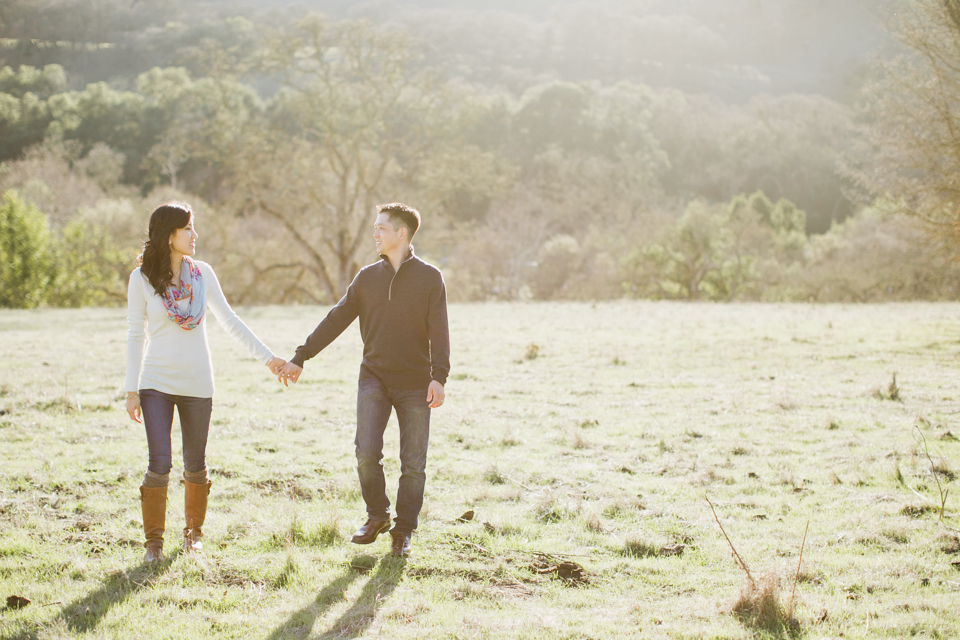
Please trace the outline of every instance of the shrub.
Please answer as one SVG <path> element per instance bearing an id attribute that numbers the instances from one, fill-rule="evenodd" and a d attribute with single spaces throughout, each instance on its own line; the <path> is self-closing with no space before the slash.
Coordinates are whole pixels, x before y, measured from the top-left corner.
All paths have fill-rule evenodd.
<path id="1" fill-rule="evenodd" d="M 3 194 L 0 204 L 0 307 L 15 308 L 35 308 L 44 302 L 47 289 L 53 278 L 53 265 L 51 251 L 51 236 L 46 216 L 35 207 L 22 200 L 16 191 L 10 190 Z"/>

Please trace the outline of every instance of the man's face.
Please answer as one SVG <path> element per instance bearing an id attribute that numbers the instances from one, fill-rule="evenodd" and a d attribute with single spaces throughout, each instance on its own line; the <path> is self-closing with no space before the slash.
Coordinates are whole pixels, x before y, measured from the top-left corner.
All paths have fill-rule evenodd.
<path id="1" fill-rule="evenodd" d="M 395 227 L 388 214 L 382 213 L 378 215 L 374 225 L 374 232 L 373 236 L 378 254 L 382 255 L 387 254 L 401 245 L 405 237 L 405 227 Z"/>

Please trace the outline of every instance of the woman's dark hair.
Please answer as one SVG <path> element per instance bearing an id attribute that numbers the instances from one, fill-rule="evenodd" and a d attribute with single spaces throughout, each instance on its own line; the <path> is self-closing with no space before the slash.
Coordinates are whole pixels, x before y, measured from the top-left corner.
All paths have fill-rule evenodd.
<path id="1" fill-rule="evenodd" d="M 137 259 L 137 264 L 158 295 L 163 295 L 173 278 L 170 260 L 170 237 L 172 233 L 187 226 L 192 216 L 192 209 L 188 204 L 181 202 L 168 202 L 156 208 L 151 215 L 148 230 L 148 238 L 143 244 L 143 250 Z"/>

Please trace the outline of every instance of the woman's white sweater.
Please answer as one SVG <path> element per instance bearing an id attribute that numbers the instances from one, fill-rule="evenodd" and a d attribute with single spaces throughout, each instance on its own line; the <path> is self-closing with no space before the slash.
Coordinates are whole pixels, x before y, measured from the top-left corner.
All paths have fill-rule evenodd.
<path id="1" fill-rule="evenodd" d="M 204 321 L 192 330 L 186 330 L 170 319 L 160 297 L 142 274 L 140 268 L 136 268 L 131 274 L 128 286 L 128 334 L 126 391 L 152 389 L 173 395 L 208 398 L 214 395 L 214 386 L 212 360 L 207 337 L 208 313 L 204 313 Z M 201 272 L 207 307 L 205 311 L 212 311 L 225 331 L 247 349 L 256 359 L 265 364 L 274 356 L 273 352 L 243 323 L 227 302 L 215 273 L 211 266 L 204 262 L 195 261 Z"/>

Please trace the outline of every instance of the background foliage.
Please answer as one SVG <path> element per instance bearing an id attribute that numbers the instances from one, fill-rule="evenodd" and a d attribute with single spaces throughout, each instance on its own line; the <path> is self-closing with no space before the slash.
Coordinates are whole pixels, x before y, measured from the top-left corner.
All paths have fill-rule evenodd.
<path id="1" fill-rule="evenodd" d="M 339 297 L 360 266 L 375 259 L 367 236 L 373 204 L 398 200 L 417 205 L 428 221 L 416 242 L 419 253 L 444 268 L 452 299 L 602 299 L 624 296 L 721 300 L 818 300 L 953 299 L 956 295 L 955 149 L 953 132 L 960 6 L 953 0 L 923 0 L 900 12 L 896 2 L 835 2 L 811 9 L 799 0 L 659 2 L 532 2 L 508 12 L 490 0 L 466 10 L 438 3 L 359 5 L 317 0 L 295 9 L 283 2 L 262 3 L 54 0 L 45 4 L 13 0 L 0 7 L 0 189 L 46 217 L 45 260 L 56 266 L 31 299 L 10 297 L 5 306 L 109 304 L 123 300 L 123 285 L 150 210 L 165 198 L 180 197 L 197 208 L 201 257 L 215 264 L 232 300 L 243 303 L 330 303 Z"/>

